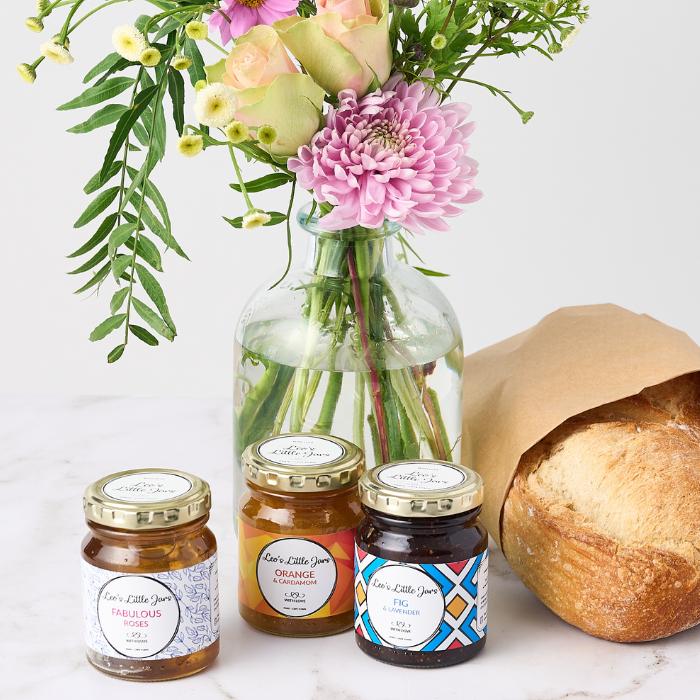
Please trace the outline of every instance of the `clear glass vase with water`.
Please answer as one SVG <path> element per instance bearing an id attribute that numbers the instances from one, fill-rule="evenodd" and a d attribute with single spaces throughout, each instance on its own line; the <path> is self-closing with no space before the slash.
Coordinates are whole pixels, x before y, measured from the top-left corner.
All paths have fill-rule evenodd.
<path id="1" fill-rule="evenodd" d="M 358 444 L 365 452 L 368 467 L 390 461 L 420 458 L 458 459 L 461 433 L 462 343 L 460 328 L 453 309 L 433 281 L 395 255 L 404 235 L 399 226 L 388 223 L 377 229 L 358 227 L 332 232 L 324 231 L 308 208 L 298 213 L 298 224 L 310 236 L 305 266 L 289 273 L 279 285 L 264 284 L 242 313 L 236 333 L 235 384 L 234 390 L 235 490 L 237 498 L 242 491 L 240 456 L 247 445 L 266 437 L 286 432 L 307 432 L 337 435 Z"/>

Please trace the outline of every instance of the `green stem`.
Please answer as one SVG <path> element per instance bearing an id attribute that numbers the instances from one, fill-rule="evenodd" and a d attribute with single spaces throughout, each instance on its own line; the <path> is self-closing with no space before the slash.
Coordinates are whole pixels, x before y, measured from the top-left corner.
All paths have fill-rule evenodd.
<path id="1" fill-rule="evenodd" d="M 330 372 L 326 391 L 318 420 L 311 432 L 319 434 L 330 434 L 342 387 L 343 379 L 343 372 Z"/>
<path id="2" fill-rule="evenodd" d="M 85 0 L 76 0 L 75 4 L 72 6 L 67 15 L 61 30 L 59 34 L 59 42 L 62 46 L 64 44 L 68 35 L 69 26 L 71 21 L 73 17 L 76 13 Z"/>
<path id="3" fill-rule="evenodd" d="M 353 415 L 353 442 L 362 449 L 364 450 L 364 429 L 365 407 L 365 380 L 364 375 L 360 372 L 355 372 L 355 385 Z"/>
<path id="4" fill-rule="evenodd" d="M 98 12 L 107 7 L 116 4 L 126 2 L 130 2 L 133 0 L 109 0 L 89 11 L 79 19 L 68 29 L 67 34 L 70 35 L 74 31 L 84 22 L 89 18 Z"/>
<path id="5" fill-rule="evenodd" d="M 233 144 L 228 143 L 228 148 L 240 189 L 249 211 L 255 208 L 248 194 L 242 174 L 234 150 Z"/>
<path id="6" fill-rule="evenodd" d="M 207 37 L 206 42 L 221 52 L 228 56 L 229 52 L 228 50 L 221 46 L 216 42 Z"/>

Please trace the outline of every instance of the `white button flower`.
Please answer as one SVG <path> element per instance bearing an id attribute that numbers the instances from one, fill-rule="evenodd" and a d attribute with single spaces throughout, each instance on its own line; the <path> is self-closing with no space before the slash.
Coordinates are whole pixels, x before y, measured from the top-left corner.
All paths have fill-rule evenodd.
<path id="1" fill-rule="evenodd" d="M 225 128 L 234 118 L 237 104 L 234 89 L 221 83 L 213 83 L 198 92 L 194 108 L 197 119 L 202 124 L 215 128 Z"/>
<path id="2" fill-rule="evenodd" d="M 122 25 L 114 29 L 112 36 L 113 45 L 117 53 L 124 58 L 130 61 L 137 62 L 147 47 L 146 39 L 138 29 L 132 25 Z"/>

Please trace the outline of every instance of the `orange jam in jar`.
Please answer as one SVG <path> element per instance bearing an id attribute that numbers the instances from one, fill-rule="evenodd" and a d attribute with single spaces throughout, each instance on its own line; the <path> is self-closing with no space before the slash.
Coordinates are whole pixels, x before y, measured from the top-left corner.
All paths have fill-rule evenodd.
<path id="1" fill-rule="evenodd" d="M 84 509 L 89 531 L 82 545 L 82 564 L 85 631 L 88 660 L 101 671 L 124 679 L 144 681 L 170 680 L 200 672 L 214 661 L 219 651 L 219 619 L 216 539 L 207 526 L 211 501 L 209 484 L 193 475 L 171 469 L 146 469 L 121 472 L 104 478 L 89 486 L 84 496 Z"/>
<path id="2" fill-rule="evenodd" d="M 324 636 L 347 630 L 353 626 L 353 577 L 354 533 L 362 515 L 357 483 L 363 469 L 363 455 L 358 447 L 338 438 L 311 434 L 287 434 L 273 437 L 249 446 L 243 456 L 243 468 L 248 488 L 242 499 L 239 516 L 239 607 L 242 617 L 253 626 L 268 633 L 296 637 Z"/>

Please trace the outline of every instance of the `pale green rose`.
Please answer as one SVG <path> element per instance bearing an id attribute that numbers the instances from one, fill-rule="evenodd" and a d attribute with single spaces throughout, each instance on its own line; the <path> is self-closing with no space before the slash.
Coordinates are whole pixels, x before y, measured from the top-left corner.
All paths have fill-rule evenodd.
<path id="1" fill-rule="evenodd" d="M 284 157 L 296 154 L 299 147 L 308 143 L 319 128 L 324 92 L 309 75 L 300 73 L 288 55 L 277 34 L 270 26 L 259 25 L 253 28 L 238 39 L 228 58 L 206 69 L 209 82 L 222 82 L 232 88 L 236 99 L 235 118 L 250 128 L 254 137 L 258 128 L 265 126 L 273 128 L 276 138 L 265 146 L 273 155 Z"/>
<path id="2" fill-rule="evenodd" d="M 391 76 L 392 54 L 389 37 L 388 0 L 361 0 L 352 3 L 335 1 L 318 3 L 318 14 L 308 18 L 294 16 L 278 21 L 273 24 L 286 48 L 296 57 L 311 77 L 330 94 L 334 96 L 344 89 L 352 88 L 361 96 L 383 84 Z"/>

